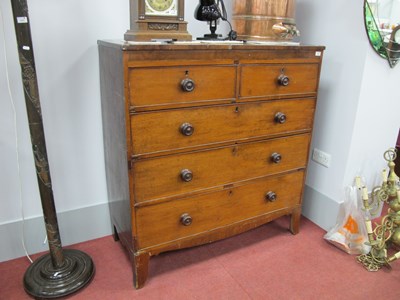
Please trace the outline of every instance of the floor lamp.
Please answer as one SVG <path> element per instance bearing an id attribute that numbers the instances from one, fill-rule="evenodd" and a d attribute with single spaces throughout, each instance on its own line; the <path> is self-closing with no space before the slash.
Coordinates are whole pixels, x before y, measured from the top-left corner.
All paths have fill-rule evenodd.
<path id="1" fill-rule="evenodd" d="M 88 284 L 94 275 L 95 269 L 92 259 L 86 254 L 80 251 L 71 249 L 62 249 L 53 194 L 46 147 L 37 79 L 34 58 L 28 12 L 27 0 L 11 0 L 21 69 L 24 93 L 33 152 L 46 230 L 50 252 L 39 258 L 29 266 L 24 275 L 24 287 L 27 293 L 37 298 L 56 298 L 71 294 Z"/>

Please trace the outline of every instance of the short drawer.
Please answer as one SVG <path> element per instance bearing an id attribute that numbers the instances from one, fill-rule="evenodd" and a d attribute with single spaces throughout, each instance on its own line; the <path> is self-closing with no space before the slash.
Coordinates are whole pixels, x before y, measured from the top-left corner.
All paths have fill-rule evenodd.
<path id="1" fill-rule="evenodd" d="M 136 209 L 137 242 L 138 248 L 141 249 L 164 243 L 226 226 L 233 223 L 259 216 L 281 209 L 301 204 L 302 190 L 304 178 L 304 172 L 300 171 L 281 176 L 260 180 L 235 188 L 174 201 L 151 206 L 140 207 Z"/>
<path id="2" fill-rule="evenodd" d="M 308 99 L 255 102 L 233 105 L 209 106 L 201 108 L 195 108 L 133 114 L 131 118 L 131 130 L 134 155 L 180 149 L 191 148 L 203 145 L 208 145 L 278 135 L 307 131 L 311 131 L 315 107 L 315 99 L 309 97 Z"/>
<path id="3" fill-rule="evenodd" d="M 218 100 L 230 100 L 236 98 L 236 66 L 232 65 L 217 65 L 209 66 L 204 66 L 142 67 L 133 67 L 129 68 L 129 97 L 130 105 L 137 111 L 149 109 L 157 109 L 164 107 L 170 107 L 182 105 L 207 103 Z"/>
<path id="4" fill-rule="evenodd" d="M 302 135 L 259 142 L 248 143 L 208 150 L 166 156 L 136 161 L 132 170 L 135 180 L 134 188 L 135 202 L 138 203 L 160 198 L 185 194 L 189 192 L 193 192 L 255 178 L 306 167 L 308 155 L 308 147 L 310 140 L 310 133 Z"/>
<path id="5" fill-rule="evenodd" d="M 275 98 L 280 97 L 293 95 L 294 96 L 299 96 L 300 94 L 315 95 L 317 92 L 319 65 L 317 64 L 254 64 L 252 65 L 243 65 L 240 70 L 241 77 L 240 82 L 240 98 L 265 97 Z"/>

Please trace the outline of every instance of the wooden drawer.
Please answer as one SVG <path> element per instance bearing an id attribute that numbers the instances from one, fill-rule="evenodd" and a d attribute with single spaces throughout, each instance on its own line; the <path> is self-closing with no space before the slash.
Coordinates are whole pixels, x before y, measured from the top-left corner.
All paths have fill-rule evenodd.
<path id="1" fill-rule="evenodd" d="M 175 110 L 136 114 L 131 116 L 131 130 L 134 155 L 194 147 L 249 139 L 300 132 L 310 131 L 313 123 L 313 116 L 315 108 L 315 99 L 287 100 L 239 104 Z M 194 129 L 193 133 L 189 136 L 184 135 L 180 130 L 181 126 L 187 123 L 191 124 Z M 278 113 L 283 113 L 286 117 L 286 121 L 282 124 L 274 120 Z"/>
<path id="2" fill-rule="evenodd" d="M 248 65 L 242 65 L 241 70 L 240 98 L 264 97 L 271 98 L 279 98 L 290 96 L 298 97 L 300 94 L 315 95 L 317 91 L 319 71 L 319 64 L 250 64 Z M 289 81 L 287 86 L 280 84 L 278 78 L 283 75 L 287 77 Z"/>
<path id="3" fill-rule="evenodd" d="M 275 177 L 255 181 L 239 187 L 179 200 L 163 203 L 158 205 L 139 207 L 136 212 L 137 238 L 138 248 L 141 249 L 197 234 L 255 217 L 288 207 L 300 205 L 301 201 L 302 188 L 304 179 L 304 172 L 300 171 L 281 176 Z M 188 213 L 192 219 L 192 224 L 188 226 L 181 224 L 181 216 Z M 268 201 L 265 196 L 269 192 L 274 192 L 277 196 L 274 202 Z"/>
<path id="4" fill-rule="evenodd" d="M 190 104 L 191 105 L 212 102 L 216 100 L 233 100 L 236 96 L 236 66 L 232 65 L 213 66 L 207 65 L 205 66 L 188 66 L 156 67 L 133 67 L 129 68 L 129 98 L 130 104 L 137 111 L 148 109 L 159 109 L 160 107 L 170 107 Z M 182 87 L 182 82 L 184 79 L 193 81 L 194 86 L 192 91 L 184 91 Z"/>
<path id="5" fill-rule="evenodd" d="M 134 163 L 132 171 L 135 175 L 134 198 L 137 203 L 170 196 L 199 191 L 236 182 L 306 167 L 310 134 L 303 135 L 276 139 L 208 150 L 174 155 L 143 160 Z M 188 176 L 185 181 L 184 173 Z"/>

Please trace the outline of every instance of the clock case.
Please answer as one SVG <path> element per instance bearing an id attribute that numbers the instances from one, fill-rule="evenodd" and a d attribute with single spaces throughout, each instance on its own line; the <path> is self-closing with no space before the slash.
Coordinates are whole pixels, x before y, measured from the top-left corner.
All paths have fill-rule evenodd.
<path id="1" fill-rule="evenodd" d="M 187 30 L 187 23 L 184 19 L 184 0 L 178 0 L 178 12 L 176 16 L 146 15 L 145 12 L 146 5 L 145 0 L 130 0 L 130 29 L 125 33 L 124 38 L 127 41 L 150 41 L 156 39 L 171 39 L 183 41 L 191 41 L 192 37 Z"/>

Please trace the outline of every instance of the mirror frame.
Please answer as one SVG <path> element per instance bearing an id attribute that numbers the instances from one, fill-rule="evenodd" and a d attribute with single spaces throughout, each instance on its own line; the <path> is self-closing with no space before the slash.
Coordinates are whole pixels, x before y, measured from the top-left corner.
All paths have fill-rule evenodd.
<path id="1" fill-rule="evenodd" d="M 400 51 L 400 44 L 394 41 L 394 37 L 397 31 L 399 30 L 400 26 L 398 26 L 393 30 L 391 34 L 389 43 L 386 46 L 385 44 L 380 31 L 374 15 L 373 14 L 368 0 L 364 0 L 364 8 L 363 6 L 364 14 L 364 25 L 369 42 L 371 46 L 379 56 L 387 60 L 391 68 L 394 68 L 399 61 L 400 57 L 392 58 L 393 51 Z M 381 45 L 379 46 L 373 43 L 380 43 Z M 368 24 L 368 22 L 373 22 L 373 24 Z M 368 29 L 373 27 L 373 31 Z"/>
<path id="2" fill-rule="evenodd" d="M 389 59 L 392 60 L 391 57 L 394 53 L 399 53 L 396 57 L 393 58 L 394 64 L 395 65 L 400 61 L 400 45 L 399 41 L 396 41 L 396 35 L 400 34 L 400 25 L 397 25 L 392 31 L 389 42 L 388 47 L 388 51 Z"/>

